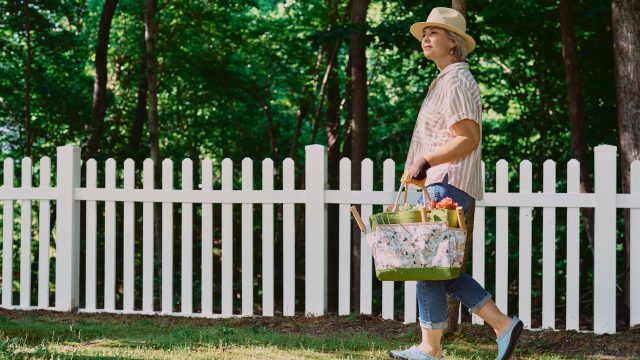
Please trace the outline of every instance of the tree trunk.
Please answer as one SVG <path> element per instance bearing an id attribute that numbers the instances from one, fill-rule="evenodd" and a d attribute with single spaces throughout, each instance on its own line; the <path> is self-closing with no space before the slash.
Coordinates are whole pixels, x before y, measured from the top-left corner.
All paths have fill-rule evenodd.
<path id="1" fill-rule="evenodd" d="M 267 120 L 267 127 L 266 131 L 269 139 L 271 153 L 272 159 L 276 164 L 279 163 L 279 157 L 277 145 L 277 129 L 273 122 L 273 115 L 271 110 L 270 101 L 267 100 L 259 94 L 255 94 L 265 115 Z"/>
<path id="2" fill-rule="evenodd" d="M 630 166 L 633 161 L 640 159 L 640 108 L 640 51 L 640 3 L 636 0 L 612 0 L 613 45 L 616 81 L 616 96 L 622 182 L 622 189 L 624 193 L 630 192 Z M 625 209 L 625 237 L 626 271 L 624 291 L 625 302 L 629 307 L 629 291 L 630 279 L 628 270 L 630 265 L 630 247 L 629 210 Z"/>
<path id="3" fill-rule="evenodd" d="M 355 26 L 350 36 L 350 49 L 349 56 L 351 61 L 352 101 L 353 119 L 351 123 L 352 143 L 351 151 L 352 159 L 352 189 L 361 190 L 361 162 L 367 157 L 368 129 L 367 70 L 366 66 L 365 37 L 366 16 L 368 5 L 368 0 L 354 0 L 352 4 L 351 22 Z M 360 232 L 352 237 L 353 241 L 352 247 L 353 277 L 354 304 L 359 308 L 360 284 Z"/>
<path id="4" fill-rule="evenodd" d="M 559 6 L 562 43 L 562 52 L 568 90 L 568 101 L 570 117 L 570 132 L 571 136 L 570 146 L 571 156 L 580 162 L 580 191 L 588 193 L 592 191 L 589 175 L 590 173 L 587 165 L 585 127 L 584 105 L 581 88 L 580 69 L 577 53 L 577 45 L 573 12 L 574 0 L 561 0 Z M 593 251 L 593 219 L 594 213 L 592 208 L 582 208 L 581 212 L 587 238 L 592 251 Z"/>
<path id="5" fill-rule="evenodd" d="M 155 20 L 155 11 L 156 5 L 154 0 L 145 0 L 145 35 L 147 59 L 148 95 L 148 106 L 150 149 L 151 157 L 156 167 L 160 166 L 159 136 L 158 133 L 158 117 L 157 96 L 158 86 L 157 73 L 158 65 L 156 51 L 156 38 L 157 28 Z"/>
<path id="6" fill-rule="evenodd" d="M 313 119 L 313 123 L 311 135 L 309 144 L 314 144 L 317 133 L 319 126 L 320 115 L 322 108 L 327 85 L 329 78 L 336 60 L 341 41 L 339 39 L 332 50 L 327 50 L 327 56 L 328 62 L 327 67 L 324 74 L 321 86 L 317 108 Z"/>
<path id="7" fill-rule="evenodd" d="M 327 134 L 328 156 L 328 183 L 330 189 L 339 189 L 339 165 L 341 157 L 340 147 L 341 143 L 341 128 L 339 111 L 340 101 L 339 82 L 334 70 L 329 79 L 327 94 L 327 106 L 326 119 L 327 125 L 326 130 Z M 339 246 L 338 204 L 330 204 L 328 212 L 328 250 L 330 254 L 338 254 Z M 329 285 L 329 309 L 336 311 L 338 304 L 338 256 L 330 256 L 328 266 L 329 271 L 328 275 L 330 280 Z"/>
<path id="8" fill-rule="evenodd" d="M 342 156 L 351 159 L 351 134 L 353 117 L 352 104 L 352 88 L 353 84 L 351 76 L 351 58 L 349 55 L 345 69 L 345 74 L 346 82 L 344 88 L 345 93 L 339 105 L 339 112 L 345 111 L 344 112 L 342 128 L 341 133 L 344 132 L 342 147 Z M 359 234 L 356 224 L 352 222 L 352 234 Z M 347 12 L 351 12 L 353 2 L 350 0 L 347 5 Z"/>
<path id="9" fill-rule="evenodd" d="M 292 144 L 290 150 L 289 157 L 293 160 L 295 160 L 296 156 L 301 129 L 303 119 L 307 116 L 309 108 L 311 104 L 309 96 L 307 95 L 308 87 L 308 83 L 305 83 L 300 93 L 300 99 L 298 112 L 297 116 L 296 125 L 294 132 Z M 317 75 L 323 56 L 323 52 L 321 48 L 318 50 L 318 54 L 313 74 Z"/>
<path id="10" fill-rule="evenodd" d="M 456 10 L 462 14 L 465 18 L 466 20 L 467 16 L 467 11 L 466 0 L 452 0 L 452 8 Z"/>
<path id="11" fill-rule="evenodd" d="M 32 54 L 31 49 L 30 24 L 29 1 L 25 0 L 23 4 L 23 9 L 25 17 L 26 43 L 27 48 L 25 74 L 25 133 L 26 137 L 25 146 L 25 156 L 31 157 L 32 153 L 32 134 L 31 129 L 30 106 L 30 89 L 31 67 Z"/>
<path id="12" fill-rule="evenodd" d="M 99 24 L 95 57 L 95 68 L 96 74 L 94 80 L 94 90 L 92 108 L 92 124 L 91 133 L 85 151 L 85 158 L 91 158 L 96 156 L 99 148 L 100 140 L 103 136 L 104 120 L 106 112 L 106 98 L 107 72 L 107 58 L 111 24 L 114 15 L 118 0 L 105 0 Z"/>
<path id="13" fill-rule="evenodd" d="M 133 127 L 132 128 L 129 141 L 129 147 L 133 155 L 134 153 L 137 164 L 141 162 L 144 155 L 141 150 L 142 138 L 144 123 L 146 119 L 147 111 L 148 82 L 147 77 L 147 66 L 146 45 L 142 47 L 142 54 L 140 67 L 141 69 L 140 77 L 138 85 L 136 105 Z"/>
<path id="14" fill-rule="evenodd" d="M 352 138 L 351 134 L 353 118 L 352 106 L 352 82 L 350 70 L 351 68 L 351 58 L 349 58 L 345 70 L 346 75 L 345 94 L 341 102 L 341 109 L 344 108 L 344 122 L 342 126 L 344 133 L 342 156 L 351 159 Z M 356 244 L 358 238 L 360 240 L 361 232 L 355 222 L 351 220 L 351 227 L 350 236 L 352 243 L 352 257 L 350 267 L 352 276 L 351 279 L 352 290 L 351 297 L 352 308 L 354 312 L 358 312 L 359 306 L 360 281 L 359 272 L 359 253 L 360 251 L 359 244 Z M 357 211 L 361 211 L 360 207 Z"/>
<path id="15" fill-rule="evenodd" d="M 334 67 L 337 60 L 337 56 L 343 40 L 339 34 L 332 51 L 328 44 L 323 47 L 327 57 L 327 66 L 322 80 L 318 103 L 313 119 L 312 130 L 309 144 L 315 143 L 317 134 L 320 124 L 321 113 L 328 82 Z M 326 5 L 329 10 L 328 19 L 329 17 L 329 32 L 338 25 L 338 21 L 343 24 L 348 20 L 352 7 L 352 0 L 349 0 L 346 6 L 345 11 L 341 19 L 338 20 L 338 1 L 327 0 Z"/>
<path id="16" fill-rule="evenodd" d="M 458 327 L 459 315 L 459 309 L 460 305 L 459 301 L 452 297 L 447 296 L 447 311 L 448 327 L 447 332 L 453 332 L 457 331 Z M 466 20 L 467 17 L 466 4 L 466 0 L 452 0 L 452 8 L 456 10 L 462 14 Z M 472 230 L 468 229 L 469 233 L 467 239 L 468 239 L 467 243 L 465 247 L 465 254 L 463 258 L 462 266 L 463 272 L 465 268 L 466 269 L 468 254 L 471 248 L 472 236 Z"/>
<path id="17" fill-rule="evenodd" d="M 330 189 L 339 189 L 339 170 L 341 135 L 340 116 L 339 112 L 340 100 L 340 93 L 339 84 L 334 65 L 342 39 L 338 39 L 335 48 L 326 43 L 324 50 L 331 66 L 327 66 L 326 82 L 327 101 L 326 118 L 326 128 L 328 152 L 328 184 Z M 339 256 L 329 256 L 328 263 L 328 308 L 330 312 L 337 312 L 338 308 Z M 329 204 L 327 224 L 328 232 L 328 254 L 339 254 L 339 216 L 337 204 Z M 338 0 L 328 0 L 327 3 L 329 23 L 332 28 L 337 23 Z M 315 115 L 320 116 L 318 110 Z"/>
<path id="18" fill-rule="evenodd" d="M 352 81 L 350 72 L 351 66 L 351 59 L 348 59 L 347 64 L 345 70 L 346 75 L 345 94 L 341 101 L 340 110 L 344 109 L 344 117 L 343 130 L 345 134 L 343 143 L 342 156 L 347 157 L 351 159 L 351 134 L 353 117 L 352 104 Z"/>
<path id="19" fill-rule="evenodd" d="M 148 99 L 149 135 L 151 160 L 153 159 L 155 176 L 155 188 L 161 188 L 161 170 L 158 129 L 158 117 L 157 96 L 158 86 L 157 73 L 158 65 L 156 51 L 156 40 L 157 28 L 155 19 L 156 5 L 155 0 L 145 0 L 145 36 L 147 63 Z M 161 222 L 161 204 L 156 203 L 154 207 L 155 211 L 154 218 L 154 235 L 155 251 L 157 255 L 157 259 L 161 259 L 162 253 L 162 240 L 161 233 L 162 229 Z"/>

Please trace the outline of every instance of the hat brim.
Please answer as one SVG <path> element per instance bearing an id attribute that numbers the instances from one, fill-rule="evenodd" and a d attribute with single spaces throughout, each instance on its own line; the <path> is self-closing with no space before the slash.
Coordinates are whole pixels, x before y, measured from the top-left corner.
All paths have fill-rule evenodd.
<path id="1" fill-rule="evenodd" d="M 476 47 L 476 42 L 472 37 L 456 28 L 447 24 L 440 23 L 434 22 L 419 22 L 413 24 L 410 28 L 411 33 L 417 40 L 421 42 L 423 38 L 423 31 L 425 27 L 436 27 L 446 29 L 455 33 L 463 37 L 467 45 L 470 54 Z"/>

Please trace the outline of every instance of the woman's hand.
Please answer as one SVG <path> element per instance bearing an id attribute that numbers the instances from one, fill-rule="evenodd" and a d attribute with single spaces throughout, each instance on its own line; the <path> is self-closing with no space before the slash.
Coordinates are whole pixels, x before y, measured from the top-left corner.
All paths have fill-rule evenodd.
<path id="1" fill-rule="evenodd" d="M 420 157 L 418 160 L 408 167 L 402 177 L 401 181 L 411 183 L 420 186 L 425 183 L 427 171 L 431 166 L 425 157 Z"/>

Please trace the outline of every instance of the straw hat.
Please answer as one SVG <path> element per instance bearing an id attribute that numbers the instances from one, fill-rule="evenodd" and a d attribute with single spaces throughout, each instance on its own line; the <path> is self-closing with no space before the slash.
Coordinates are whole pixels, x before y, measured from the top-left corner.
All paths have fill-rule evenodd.
<path id="1" fill-rule="evenodd" d="M 419 22 L 415 23 L 410 27 L 410 31 L 413 36 L 420 41 L 422 41 L 424 28 L 430 26 L 443 28 L 453 32 L 463 37 L 467 45 L 469 53 L 472 52 L 476 45 L 475 40 L 466 33 L 466 22 L 464 16 L 456 10 L 444 7 L 433 8 L 426 21 L 427 22 Z"/>

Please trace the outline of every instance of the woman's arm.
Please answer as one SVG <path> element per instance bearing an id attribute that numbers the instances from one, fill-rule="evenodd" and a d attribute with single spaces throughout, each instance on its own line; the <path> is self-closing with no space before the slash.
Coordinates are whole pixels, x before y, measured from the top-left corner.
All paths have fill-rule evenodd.
<path id="1" fill-rule="evenodd" d="M 447 143 L 428 154 L 424 154 L 422 159 L 420 158 L 407 168 L 402 177 L 401 181 L 406 181 L 419 186 L 423 186 L 426 179 L 426 173 L 429 168 L 445 163 L 455 161 L 464 157 L 476 149 L 480 143 L 480 127 L 478 123 L 469 119 L 464 119 L 453 124 L 451 128 L 456 137 Z"/>
<path id="2" fill-rule="evenodd" d="M 452 125 L 451 128 L 456 137 L 444 145 L 438 148 L 433 152 L 423 155 L 431 167 L 433 167 L 445 163 L 455 161 L 464 157 L 476 149 L 480 143 L 480 128 L 478 122 L 468 119 L 464 119 Z"/>

